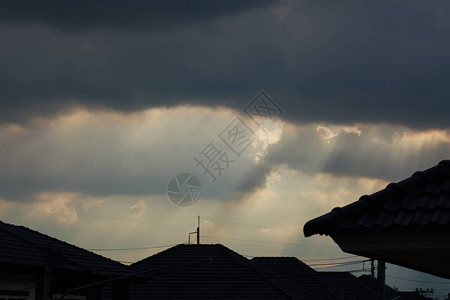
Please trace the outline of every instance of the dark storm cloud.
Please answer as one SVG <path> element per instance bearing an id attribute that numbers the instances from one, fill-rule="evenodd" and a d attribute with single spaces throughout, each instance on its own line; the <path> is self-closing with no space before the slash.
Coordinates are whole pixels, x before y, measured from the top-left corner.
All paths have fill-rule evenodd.
<path id="1" fill-rule="evenodd" d="M 114 1 L 95 1 L 87 0 L 69 1 L 47 0 L 41 1 L 19 0 L 17 1 L 1 1 L 0 6 L 0 22 L 8 24 L 28 24 L 41 23 L 58 30 L 77 32 L 97 28 L 132 29 L 143 30 L 164 27 L 175 27 L 187 22 L 195 22 L 212 18 L 223 15 L 233 14 L 269 4 L 274 0 L 255 1 L 243 0 L 220 1 L 195 0 L 191 1 L 175 0 L 168 1 L 162 0 Z"/>
<path id="2" fill-rule="evenodd" d="M 251 193 L 255 192 L 255 190 L 264 188 L 267 182 L 267 176 L 273 171 L 273 166 L 266 163 L 262 162 L 249 171 L 244 178 L 239 187 L 238 191 L 241 193 Z"/>
<path id="3" fill-rule="evenodd" d="M 107 11 L 116 9 L 117 4 L 94 17 L 100 9 L 95 3 L 87 5 L 86 21 L 71 9 L 66 18 L 54 17 L 54 13 L 64 8 L 62 4 L 52 13 L 30 10 L 26 14 L 14 4 L 0 29 L 0 39 L 7 42 L 0 49 L 0 93 L 1 101 L 0 120 L 18 122 L 36 114 L 53 114 L 66 106 L 76 104 L 129 111 L 154 106 L 170 106 L 189 103 L 211 106 L 224 105 L 240 110 L 263 88 L 284 108 L 286 119 L 300 122 L 319 121 L 350 124 L 355 122 L 392 123 L 418 128 L 449 128 L 450 92 L 450 27 L 448 2 L 398 1 L 357 2 L 309 1 L 281 1 L 277 5 L 223 4 L 216 8 L 202 2 L 203 9 L 186 8 L 181 5 L 168 8 L 165 4 L 152 4 L 158 21 L 147 20 L 139 13 L 133 26 L 125 26 L 126 18 Z M 190 20 L 176 27 L 168 20 L 180 13 L 180 20 Z M 145 31 L 151 22 L 158 22 L 158 30 Z M 200 19 L 205 21 L 190 26 Z"/>

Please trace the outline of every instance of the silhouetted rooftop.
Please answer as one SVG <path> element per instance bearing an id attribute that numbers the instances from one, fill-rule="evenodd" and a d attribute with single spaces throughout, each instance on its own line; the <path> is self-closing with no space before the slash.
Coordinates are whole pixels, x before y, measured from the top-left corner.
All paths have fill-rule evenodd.
<path id="1" fill-rule="evenodd" d="M 0 239 L 1 243 L 0 252 L 0 263 L 6 265 L 18 265 L 32 267 L 44 267 L 46 263 L 46 259 L 50 256 L 55 260 L 57 269 L 86 272 L 98 275 L 118 275 L 131 273 L 128 267 L 117 262 L 81 248 L 25 227 L 5 223 L 0 221 Z"/>
<path id="2" fill-rule="evenodd" d="M 364 195 L 358 201 L 341 208 L 334 208 L 331 212 L 307 222 L 304 226 L 304 233 L 306 237 L 316 234 L 322 234 L 329 235 L 333 233 L 356 228 L 381 228 L 404 227 L 443 227 L 450 228 L 450 160 L 443 160 L 436 166 L 422 172 L 416 172 L 410 177 L 398 183 L 391 183 L 384 189 L 371 195 Z"/>
<path id="3" fill-rule="evenodd" d="M 363 256 L 370 257 L 446 278 L 450 278 L 450 272 L 447 266 L 450 264 L 450 212 L 450 160 L 443 160 L 438 165 L 424 171 L 416 172 L 410 177 L 397 183 L 391 183 L 386 188 L 371 195 L 362 196 L 359 200 L 342 208 L 335 208 L 330 212 L 307 222 L 303 229 L 306 237 L 316 234 L 330 235 L 343 251 Z"/>
<path id="4" fill-rule="evenodd" d="M 148 270 L 164 266 L 174 266 L 201 259 L 212 258 L 212 263 L 155 278 L 145 285 L 131 285 L 130 292 L 130 297 L 134 299 L 148 299 L 149 295 L 155 298 L 203 298 L 212 299 L 216 298 L 239 299 L 267 299 L 271 298 L 278 299 L 294 298 L 301 299 L 314 299 L 307 292 L 296 286 L 290 281 L 269 270 L 260 269 L 248 259 L 229 249 L 219 244 L 209 244 L 191 245 L 181 244 L 161 252 L 131 265 L 134 270 Z"/>
<path id="5" fill-rule="evenodd" d="M 338 299 L 352 299 L 376 300 L 375 290 L 370 290 L 365 286 L 361 284 L 355 276 L 350 273 L 346 272 L 317 272 L 316 278 L 323 283 L 323 284 L 333 295 L 338 296 Z"/>

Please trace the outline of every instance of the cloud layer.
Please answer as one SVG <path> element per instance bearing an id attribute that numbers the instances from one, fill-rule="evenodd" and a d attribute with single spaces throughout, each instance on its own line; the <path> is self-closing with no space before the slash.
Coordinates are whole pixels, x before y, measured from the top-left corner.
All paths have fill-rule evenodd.
<path id="1" fill-rule="evenodd" d="M 366 124 L 347 126 L 327 124 L 271 122 L 259 128 L 249 119 L 242 116 L 242 121 L 252 127 L 255 133 L 254 140 L 239 157 L 221 140 L 220 134 L 231 125 L 238 113 L 225 108 L 213 109 L 203 107 L 181 106 L 174 108 L 156 108 L 134 113 L 120 113 L 112 111 L 91 111 L 80 108 L 68 111 L 52 118 L 36 119 L 26 126 L 10 125 L 0 126 L 0 165 L 0 197 L 10 200 L 33 201 L 34 197 L 42 193 L 76 193 L 98 197 L 118 195 L 136 196 L 153 195 L 165 195 L 170 177 L 182 172 L 189 172 L 199 177 L 204 187 L 204 198 L 229 200 L 247 197 L 265 186 L 268 175 L 281 166 L 286 166 L 291 170 L 310 174 L 327 173 L 337 176 L 352 176 L 356 178 L 371 178 L 394 181 L 408 177 L 416 170 L 427 168 L 448 157 L 450 146 L 450 134 L 448 130 L 434 130 L 418 131 L 401 126 Z M 217 167 L 209 166 L 212 176 L 195 159 L 202 159 L 204 166 L 207 160 L 206 152 L 212 149 L 209 145 L 226 154 L 229 164 L 221 163 L 222 170 L 219 175 Z"/>
<path id="2" fill-rule="evenodd" d="M 171 177 L 182 172 L 190 172 L 197 175 L 204 183 L 204 196 L 210 198 L 230 199 L 236 194 L 244 195 L 264 186 L 266 175 L 271 172 L 271 167 L 263 162 L 256 162 L 256 154 L 261 154 L 268 145 L 263 134 L 239 157 L 229 151 L 217 135 L 236 117 L 237 113 L 227 109 L 214 110 L 207 108 L 185 106 L 171 109 L 152 109 L 136 113 L 126 114 L 102 111 L 90 111 L 78 109 L 62 114 L 55 118 L 36 120 L 28 126 L 11 125 L 0 127 L 0 163 L 2 167 L 0 174 L 0 197 L 12 200 L 32 200 L 34 194 L 51 192 L 74 193 L 97 196 L 126 195 L 164 195 L 167 191 L 167 185 Z M 204 170 L 193 161 L 212 140 L 213 145 L 228 154 L 230 165 L 219 174 L 215 171 L 216 182 L 212 183 L 212 177 L 204 176 Z"/>
<path id="3" fill-rule="evenodd" d="M 352 127 L 345 127 L 334 125 L 317 125 L 310 124 L 302 126 L 287 126 L 283 132 L 279 143 L 270 145 L 268 151 L 267 162 L 274 165 L 286 164 L 293 169 L 313 174 L 323 172 L 341 176 L 347 176 L 377 178 L 390 181 L 399 181 L 412 175 L 415 171 L 425 169 L 435 165 L 440 161 L 448 157 L 450 148 L 450 132 L 446 130 L 439 130 L 417 131 L 401 126 L 360 124 Z"/>
<path id="4" fill-rule="evenodd" d="M 187 234 L 195 229 L 197 216 L 202 215 L 202 242 L 222 243 L 245 255 L 295 255 L 304 260 L 345 256 L 330 239 L 315 237 L 304 240 L 300 230 L 306 221 L 382 188 L 389 182 L 409 177 L 413 172 L 433 166 L 450 154 L 450 87 L 450 20 L 449 1 L 294 1 L 135 1 L 131 4 L 120 1 L 39 1 L 0 1 L 0 118 L 0 220 L 27 226 L 86 248 L 127 248 L 168 245 L 187 241 Z M 180 172 L 191 172 L 202 181 L 202 198 L 193 207 L 180 209 L 170 203 L 166 195 L 169 179 Z M 284 111 L 281 118 L 258 128 L 242 111 L 263 88 Z M 241 157 L 237 157 L 218 136 L 238 116 L 255 131 L 255 139 Z M 212 182 L 194 160 L 211 141 L 233 161 L 216 182 Z M 101 252 L 110 257 L 125 261 L 135 261 L 157 252 L 159 247 L 138 250 Z"/>
<path id="5" fill-rule="evenodd" d="M 52 28 L 63 31 L 75 32 L 100 28 L 124 29 L 129 30 L 150 30 L 156 28 L 169 28 L 219 17 L 225 15 L 241 13 L 247 10 L 267 5 L 275 1 L 264 1 L 235 0 L 214 3 L 202 0 L 187 1 L 165 1 L 159 0 L 145 1 L 141 0 L 128 3 L 120 1 L 110 1 L 106 3 L 95 1 L 82 0 L 75 2 L 64 2 L 52 0 L 46 0 L 39 3 L 27 0 L 22 0 L 0 4 L 0 16 L 3 24 L 44 24 Z"/>
<path id="6" fill-rule="evenodd" d="M 265 2 L 229 2 L 218 6 L 199 1 L 179 10 L 162 2 L 139 2 L 130 7 L 114 2 L 109 6 L 101 7 L 88 1 L 74 3 L 49 1 L 34 10 L 28 1 L 17 1 L 0 10 L 5 17 L 0 27 L 0 39 L 6 42 L 0 50 L 0 94 L 1 98 L 0 121 L 5 122 L 25 122 L 29 116 L 54 114 L 68 106 L 81 104 L 88 107 L 104 107 L 126 111 L 133 111 L 149 107 L 172 106 L 187 102 L 209 106 L 228 106 L 241 110 L 261 88 L 267 90 L 284 109 L 287 120 L 297 122 L 328 122 L 352 125 L 357 122 L 400 124 L 416 128 L 447 128 L 450 124 L 448 116 L 450 90 L 447 83 L 450 79 L 450 43 L 449 3 L 442 1 L 427 3 L 420 1 L 361 3 L 356 1 L 336 2 L 293 1 Z M 155 19 L 153 15 L 163 16 Z"/>

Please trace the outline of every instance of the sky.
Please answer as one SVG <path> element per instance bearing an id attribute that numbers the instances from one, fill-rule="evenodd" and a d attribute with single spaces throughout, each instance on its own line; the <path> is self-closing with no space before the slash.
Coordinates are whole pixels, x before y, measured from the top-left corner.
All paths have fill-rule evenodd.
<path id="1" fill-rule="evenodd" d="M 381 189 L 391 182 L 399 181 L 449 158 L 450 142 L 450 39 L 450 4 L 445 1 L 216 1 L 109 1 L 19 1 L 0 1 L 0 200 L 0 220 L 23 225 L 123 262 L 134 262 L 175 244 L 187 242 L 188 233 L 194 231 L 201 215 L 201 243 L 221 243 L 246 256 L 296 256 L 313 265 L 319 259 L 347 257 L 329 237 L 315 236 L 305 239 L 301 230 L 305 222 Z M 402 289 L 434 288 L 443 295 L 449 291 L 450 285 L 441 279 L 388 264 L 387 283 Z M 190 173 L 200 181 L 201 191 L 192 206 L 180 207 L 171 202 L 167 192 L 170 180 L 179 173 Z M 273 114 L 265 118 L 255 117 L 255 107 L 265 102 Z M 222 169 L 201 167 L 215 150 Z M 355 264 L 339 270 L 361 269 L 363 264 Z"/>

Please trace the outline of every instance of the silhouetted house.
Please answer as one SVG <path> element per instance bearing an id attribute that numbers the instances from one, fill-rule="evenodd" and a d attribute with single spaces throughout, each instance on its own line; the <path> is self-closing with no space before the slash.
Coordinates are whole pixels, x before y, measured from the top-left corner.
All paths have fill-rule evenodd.
<path id="1" fill-rule="evenodd" d="M 385 297 L 386 299 L 409 300 L 427 300 L 428 298 L 420 294 L 418 291 L 406 292 L 397 291 L 393 289 L 387 285 L 385 285 Z M 376 291 L 376 285 L 377 283 L 375 278 L 369 275 L 361 275 L 358 279 L 358 280 L 361 284 L 367 288 L 372 291 Z"/>
<path id="2" fill-rule="evenodd" d="M 244 257 L 220 244 L 209 245 L 199 244 L 201 245 L 182 244 L 163 251 L 136 263 L 131 266 L 135 271 L 150 270 L 167 266 L 174 266 L 201 259 L 212 258 L 212 263 L 189 269 L 183 270 L 150 280 L 145 284 L 130 284 L 130 299 L 136 300 L 141 299 L 157 298 L 212 299 L 220 298 L 229 299 L 319 299 L 310 296 L 307 291 L 269 270 L 263 270 Z"/>
<path id="3" fill-rule="evenodd" d="M 149 279 L 146 284 L 130 284 L 130 299 L 136 300 L 153 298 L 164 299 L 180 298 L 187 299 L 285 299 L 338 300 L 375 300 L 374 290 L 370 290 L 360 283 L 357 278 L 349 273 L 341 272 L 317 272 L 296 258 L 292 257 L 257 257 L 250 260 L 219 244 L 209 245 L 188 245 L 184 244 L 173 247 L 136 263 L 131 266 L 135 271 L 153 270 L 167 266 L 175 266 L 184 264 L 188 262 L 211 257 L 212 263 Z"/>
<path id="4" fill-rule="evenodd" d="M 370 289 L 361 284 L 355 276 L 350 273 L 346 272 L 318 272 L 316 278 L 325 285 L 328 290 L 338 297 L 338 299 L 352 300 L 363 299 L 372 300 L 376 300 L 375 289 Z M 394 299 L 392 298 L 385 298 L 388 299 Z"/>
<path id="5" fill-rule="evenodd" d="M 91 252 L 22 226 L 11 225 L 0 221 L 0 299 L 43 299 L 44 295 L 59 295 L 72 288 L 132 273 L 128 267 L 116 262 Z M 82 299 L 101 299 L 103 293 L 104 299 L 108 299 L 107 295 L 116 299 L 126 299 L 127 283 L 122 281 L 118 281 L 108 286 L 98 286 L 71 293 L 71 295 L 80 295 Z"/>
<path id="6" fill-rule="evenodd" d="M 373 277 L 369 275 L 360 275 L 362 276 L 358 277 L 358 282 L 369 290 L 374 291 L 376 290 L 377 283 L 376 278 Z M 399 296 L 401 294 L 400 293 L 387 285 L 385 285 L 385 298 L 388 299 L 393 299 Z M 402 299 L 406 300 L 407 299 L 402 297 Z"/>
<path id="7" fill-rule="evenodd" d="M 311 297 L 310 299 L 338 299 L 321 281 L 317 279 L 317 274 L 319 273 L 295 257 L 256 257 L 251 259 L 251 262 L 260 268 L 266 270 L 270 270 L 275 273 L 276 273 L 278 278 L 282 278 L 287 282 L 296 287 L 301 289 Z"/>
<path id="8" fill-rule="evenodd" d="M 429 300 L 431 299 L 427 297 L 423 295 L 422 295 L 417 291 L 414 291 L 410 292 L 399 292 L 399 294 L 401 297 L 401 299 L 399 300 Z M 430 296 L 431 298 L 433 297 L 431 296 Z"/>
<path id="9" fill-rule="evenodd" d="M 364 275 L 358 278 L 348 272 L 318 272 L 313 269 L 294 257 L 257 257 L 250 260 L 260 267 L 274 271 L 278 274 L 285 275 L 291 283 L 307 292 L 312 297 L 309 299 L 327 299 L 350 300 L 363 299 L 365 300 L 376 299 L 376 287 L 369 284 L 365 284 L 366 280 L 371 282 L 375 279 L 369 275 Z M 396 298 L 400 295 L 386 284 L 385 288 L 387 292 L 386 297 L 387 300 Z"/>
<path id="10" fill-rule="evenodd" d="M 384 189 L 369 196 L 362 196 L 358 201 L 341 208 L 335 208 L 329 213 L 307 222 L 304 227 L 304 233 L 306 237 L 316 234 L 330 235 L 343 251 L 354 254 L 377 259 L 450 279 L 450 160 L 441 162 L 436 166 L 421 172 L 417 172 L 412 176 L 398 183 L 391 183 Z"/>

